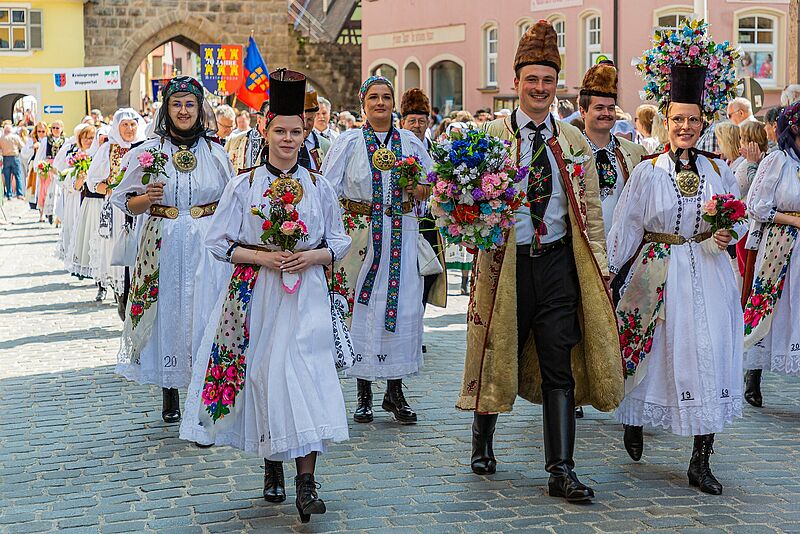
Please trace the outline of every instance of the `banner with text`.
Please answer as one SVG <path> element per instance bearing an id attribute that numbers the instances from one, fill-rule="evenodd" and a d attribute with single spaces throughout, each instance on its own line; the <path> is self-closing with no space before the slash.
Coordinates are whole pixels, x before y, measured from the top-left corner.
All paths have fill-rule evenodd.
<path id="1" fill-rule="evenodd" d="M 54 81 L 55 91 L 75 91 L 98 90 L 108 90 L 121 89 L 121 78 L 119 66 L 106 66 L 104 67 L 89 67 L 69 69 L 64 69 L 54 73 Z"/>
<path id="2" fill-rule="evenodd" d="M 225 96 L 236 93 L 244 81 L 243 56 L 243 47 L 239 45 L 228 45 L 202 44 L 200 48 L 202 61 L 201 79 L 204 86 L 208 91 L 220 96 Z"/>

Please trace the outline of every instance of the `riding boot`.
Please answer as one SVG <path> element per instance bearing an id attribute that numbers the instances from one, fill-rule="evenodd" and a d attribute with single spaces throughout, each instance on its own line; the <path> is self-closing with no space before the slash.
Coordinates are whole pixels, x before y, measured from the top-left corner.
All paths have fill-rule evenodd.
<path id="1" fill-rule="evenodd" d="M 640 461 L 643 451 L 643 426 L 623 425 L 624 429 L 624 446 L 630 457 L 635 461 Z"/>
<path id="2" fill-rule="evenodd" d="M 266 501 L 276 503 L 285 501 L 286 497 L 283 464 L 279 461 L 270 461 L 265 458 L 265 468 L 263 496 Z"/>
<path id="3" fill-rule="evenodd" d="M 721 495 L 723 488 L 721 484 L 714 476 L 710 468 L 710 456 L 713 452 L 714 434 L 694 435 L 694 443 L 692 455 L 687 473 L 690 485 L 698 488 L 703 492 L 714 495 Z"/>
<path id="4" fill-rule="evenodd" d="M 165 423 L 176 423 L 180 421 L 181 417 L 179 395 L 178 389 L 174 388 L 162 388 L 162 418 Z"/>
<path id="5" fill-rule="evenodd" d="M 302 523 L 309 522 L 311 514 L 324 514 L 326 510 L 325 502 L 319 499 L 316 489 L 319 488 L 319 484 L 315 482 L 313 474 L 309 473 L 300 474 L 295 477 L 296 489 L 296 506 Z"/>
<path id="6" fill-rule="evenodd" d="M 369 380 L 357 379 L 357 397 L 358 405 L 354 413 L 353 420 L 358 423 L 368 423 L 373 421 L 373 410 L 372 406 L 373 398 L 371 383 Z"/>
<path id="7" fill-rule="evenodd" d="M 392 413 L 399 424 L 413 424 L 417 422 L 417 415 L 409 406 L 404 396 L 402 389 L 402 379 L 395 379 L 393 380 L 387 380 L 387 386 L 382 405 L 383 409 Z"/>
<path id="8" fill-rule="evenodd" d="M 762 369 L 752 369 L 746 371 L 744 380 L 745 386 L 744 398 L 749 404 L 755 407 L 763 407 L 763 399 L 761 389 Z"/>
<path id="9" fill-rule="evenodd" d="M 558 389 L 543 393 L 543 432 L 546 463 L 546 470 L 550 475 L 548 486 L 550 496 L 565 498 L 568 502 L 588 502 L 594 498 L 594 491 L 580 482 L 574 472 L 575 412 L 574 394 L 573 390 Z"/>
<path id="10" fill-rule="evenodd" d="M 474 415 L 472 429 L 472 445 L 471 468 L 474 473 L 479 475 L 494 474 L 496 471 L 496 459 L 493 452 L 493 437 L 495 430 L 498 414 L 480 414 L 475 411 Z"/>

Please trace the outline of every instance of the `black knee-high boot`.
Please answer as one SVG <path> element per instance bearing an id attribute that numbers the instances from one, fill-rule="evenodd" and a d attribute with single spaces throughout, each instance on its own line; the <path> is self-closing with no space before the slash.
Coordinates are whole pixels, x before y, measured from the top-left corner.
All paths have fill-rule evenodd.
<path id="1" fill-rule="evenodd" d="M 179 393 L 176 388 L 162 388 L 162 418 L 165 423 L 178 423 L 181 419 Z"/>
<path id="2" fill-rule="evenodd" d="M 493 474 L 496 472 L 496 459 L 493 452 L 493 440 L 498 414 L 480 414 L 476 412 L 474 416 L 472 428 L 472 445 L 471 468 L 473 472 L 480 475 Z"/>
<path id="3" fill-rule="evenodd" d="M 752 369 L 746 371 L 744 380 L 745 386 L 744 398 L 749 404 L 755 407 L 763 407 L 763 399 L 761 389 L 762 369 Z"/>
<path id="4" fill-rule="evenodd" d="M 568 502 L 584 502 L 591 501 L 594 497 L 594 491 L 580 482 L 574 472 L 575 412 L 574 391 L 561 389 L 543 393 L 543 428 L 546 463 L 546 469 L 550 474 L 548 488 L 550 496 L 565 498 Z"/>

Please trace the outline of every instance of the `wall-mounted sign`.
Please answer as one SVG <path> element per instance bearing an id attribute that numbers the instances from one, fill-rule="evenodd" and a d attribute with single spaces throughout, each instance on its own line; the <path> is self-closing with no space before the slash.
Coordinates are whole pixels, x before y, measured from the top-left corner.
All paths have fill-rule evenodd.
<path id="1" fill-rule="evenodd" d="M 372 35 L 367 38 L 367 49 L 374 50 L 425 45 L 440 44 L 454 42 L 461 42 L 465 40 L 466 32 L 466 24 L 428 28 L 382 34 Z"/>
<path id="2" fill-rule="evenodd" d="M 88 67 L 72 69 L 66 69 L 58 71 L 54 74 L 54 84 L 56 92 L 65 91 L 106 90 L 121 89 L 121 83 L 120 66 L 107 66 L 105 67 Z"/>
<path id="3" fill-rule="evenodd" d="M 45 114 L 63 114 L 64 110 L 64 106 L 62 105 L 44 105 L 43 108 Z"/>
<path id="4" fill-rule="evenodd" d="M 538 11 L 548 9 L 558 9 L 567 7 L 582 6 L 584 2 L 581 0 L 530 0 L 530 11 Z"/>

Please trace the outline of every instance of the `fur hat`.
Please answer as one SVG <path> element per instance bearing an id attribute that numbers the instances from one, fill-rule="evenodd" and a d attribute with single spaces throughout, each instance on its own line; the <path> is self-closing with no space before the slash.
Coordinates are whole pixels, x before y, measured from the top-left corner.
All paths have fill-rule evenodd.
<path id="1" fill-rule="evenodd" d="M 431 108 L 429 99 L 424 92 L 417 88 L 413 88 L 402 94 L 400 110 L 403 117 L 413 114 L 416 114 L 429 116 L 431 113 Z"/>
<path id="2" fill-rule="evenodd" d="M 561 57 L 558 48 L 558 39 L 556 31 L 550 23 L 544 20 L 540 20 L 528 29 L 519 42 L 514 61 L 514 70 L 518 71 L 523 66 L 535 64 L 549 66 L 560 72 L 561 68 Z"/>
<path id="3" fill-rule="evenodd" d="M 319 111 L 318 96 L 315 90 L 311 89 L 311 90 L 306 92 L 305 95 L 304 112 L 315 112 Z"/>
<path id="4" fill-rule="evenodd" d="M 617 99 L 618 93 L 618 72 L 614 65 L 606 62 L 592 66 L 585 74 L 580 91 L 580 95 L 607 97 Z"/>

